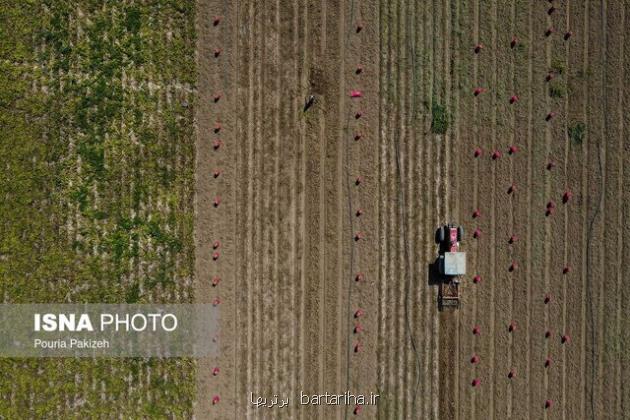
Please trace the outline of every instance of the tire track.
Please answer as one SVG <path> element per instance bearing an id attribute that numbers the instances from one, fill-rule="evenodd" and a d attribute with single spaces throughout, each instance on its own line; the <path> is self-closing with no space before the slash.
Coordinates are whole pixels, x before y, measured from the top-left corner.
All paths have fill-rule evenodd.
<path id="1" fill-rule="evenodd" d="M 532 99 L 533 65 L 527 45 L 522 40 L 530 37 L 530 4 L 523 2 L 513 3 L 511 31 L 501 42 L 504 49 L 511 55 L 512 72 L 512 89 L 503 100 L 510 109 L 513 123 L 512 143 L 521 149 L 511 160 L 511 183 L 519 188 L 512 199 L 511 229 L 503 240 L 507 241 L 512 234 L 517 236 L 516 242 L 507 245 L 511 248 L 511 259 L 522 262 L 522 268 L 511 275 L 513 288 L 512 301 L 512 316 L 522 327 L 522 331 L 517 330 L 516 334 L 509 334 L 511 349 L 510 368 L 515 369 L 516 376 L 510 379 L 503 376 L 503 380 L 508 381 L 511 393 L 511 410 L 513 414 L 529 415 L 531 404 L 530 356 L 531 340 L 530 334 L 531 324 L 531 252 L 530 248 L 531 234 L 530 226 L 531 212 L 532 158 L 533 153 L 531 121 L 532 109 L 531 103 Z M 520 96 L 520 101 L 510 105 L 508 101 L 511 94 Z M 499 190 L 499 194 L 507 194 L 508 183 Z M 513 48 L 510 44 L 513 36 L 520 40 Z"/>
<path id="2" fill-rule="evenodd" d="M 587 223 L 588 209 L 588 205 L 584 205 L 582 213 L 582 232 L 581 275 L 582 284 L 581 311 L 581 350 L 581 386 L 582 390 L 581 413 L 581 418 L 586 418 L 587 395 L 586 372 L 586 328 L 587 282 L 587 254 L 588 250 L 587 239 L 588 228 Z M 584 44 L 582 56 L 582 70 L 585 74 L 588 70 L 589 32 L 589 6 L 590 0 L 586 0 L 583 10 L 584 14 L 584 31 L 583 29 Z M 587 200 L 587 195 L 589 178 L 588 169 L 590 162 L 587 143 L 582 149 L 582 194 L 585 200 Z M 589 102 L 587 93 L 583 105 L 583 115 L 586 122 L 588 114 Z M 588 78 L 585 82 L 585 89 L 588 93 L 589 83 Z"/>
<path id="3" fill-rule="evenodd" d="M 455 125 L 456 137 L 457 181 L 457 191 L 454 195 L 460 198 L 456 206 L 459 219 L 468 231 L 465 237 L 464 244 L 468 258 L 468 273 L 460 285 L 461 303 L 458 327 L 459 350 L 457 354 L 458 372 L 456 376 L 458 399 L 456 418 L 463 419 L 472 418 L 472 395 L 470 383 L 473 376 L 473 368 L 467 359 L 474 351 L 474 339 L 471 330 L 476 320 L 473 313 L 478 285 L 471 280 L 477 271 L 477 263 L 474 251 L 476 243 L 472 237 L 473 225 L 477 221 L 471 215 L 477 205 L 478 158 L 474 158 L 473 151 L 477 146 L 474 131 L 473 102 L 469 93 L 476 76 L 474 68 L 477 59 L 473 49 L 477 42 L 475 36 L 473 2 L 463 3 L 458 2 L 456 8 L 456 23 L 453 31 L 461 36 L 456 36 L 456 59 L 454 67 L 454 86 L 457 116 Z"/>
<path id="4" fill-rule="evenodd" d="M 299 347 L 298 356 L 299 376 L 297 381 L 301 390 L 305 390 L 306 369 L 305 368 L 305 315 L 306 301 L 305 297 L 306 285 L 306 220 L 306 197 L 307 149 L 306 126 L 306 122 L 303 118 L 299 126 L 300 132 L 301 149 L 300 164 L 300 175 L 299 173 L 301 196 L 300 208 L 302 211 L 302 217 L 300 221 L 301 233 L 300 237 L 302 246 L 301 249 L 301 266 L 299 302 L 300 311 L 299 314 Z M 307 55 L 309 39 L 308 36 L 309 32 L 308 27 L 308 9 L 306 3 L 304 3 L 302 20 L 298 20 L 297 30 L 303 27 L 302 36 L 302 47 L 297 49 L 300 53 L 302 67 L 297 69 L 300 76 L 300 87 L 305 91 L 308 86 L 308 59 Z M 303 412 L 300 412 L 298 417 L 303 418 Z"/>
<path id="5" fill-rule="evenodd" d="M 594 278 L 601 270 L 603 262 L 600 248 L 593 241 L 601 240 L 601 229 L 597 220 L 604 209 L 605 179 L 605 151 L 605 143 L 606 123 L 601 114 L 596 118 L 591 111 L 588 120 L 588 127 L 589 133 L 588 142 L 589 152 L 595 154 L 595 159 L 592 177 L 589 181 L 590 188 L 588 224 L 586 255 L 586 271 L 588 278 Z M 590 384 L 586 390 L 588 398 L 587 417 L 595 419 L 598 411 L 597 402 L 601 401 L 600 396 L 602 385 L 597 373 L 602 371 L 602 357 L 597 348 L 602 348 L 602 335 L 597 333 L 602 331 L 601 325 L 603 321 L 601 294 L 593 288 L 592 282 L 588 282 L 586 292 L 587 314 L 590 342 L 587 341 L 587 348 L 590 352 L 590 367 L 587 371 Z M 603 25 L 589 37 L 589 42 L 593 42 L 592 52 L 598 56 L 593 57 L 589 56 L 590 68 L 598 68 L 600 63 L 606 61 L 605 16 L 602 2 L 599 6 L 593 3 L 589 5 L 589 19 L 591 15 L 595 18 L 599 13 Z M 596 75 L 602 77 L 601 84 L 598 79 L 593 85 L 589 84 L 589 104 L 593 102 L 593 97 L 597 98 L 598 94 L 602 94 L 605 108 L 604 75 L 603 71 L 596 71 Z M 594 189 L 598 189 L 597 196 L 594 195 Z M 592 27 L 597 28 L 597 19 Z M 597 302 L 598 309 L 593 308 Z M 597 35 L 604 36 L 603 40 Z"/>
<path id="6" fill-rule="evenodd" d="M 568 156 L 565 171 L 568 186 L 573 189 L 576 197 L 574 205 L 567 207 L 567 227 L 566 231 L 567 243 L 574 245 L 567 247 L 567 263 L 578 266 L 571 278 L 563 279 L 564 303 L 566 310 L 566 317 L 568 325 L 572 325 L 574 345 L 569 347 L 563 346 L 564 358 L 563 370 L 566 371 L 566 388 L 563 393 L 566 405 L 563 409 L 563 414 L 568 418 L 584 418 L 583 405 L 584 392 L 582 356 L 584 347 L 580 345 L 583 341 L 582 328 L 583 322 L 582 309 L 584 304 L 583 269 L 581 262 L 584 257 L 582 246 L 584 242 L 583 230 L 585 226 L 583 186 L 585 185 L 585 164 L 584 145 L 577 144 L 570 140 L 565 132 L 565 142 L 568 142 Z M 567 68 L 576 70 L 569 72 L 569 87 L 576 83 L 581 83 L 577 75 L 584 66 L 583 48 L 581 44 L 585 33 L 584 26 L 583 6 L 579 3 L 572 4 L 567 10 L 569 28 L 575 32 L 575 39 L 567 43 L 568 64 Z M 585 121 L 585 96 L 570 90 L 567 99 L 567 120 L 569 124 L 579 121 Z"/>

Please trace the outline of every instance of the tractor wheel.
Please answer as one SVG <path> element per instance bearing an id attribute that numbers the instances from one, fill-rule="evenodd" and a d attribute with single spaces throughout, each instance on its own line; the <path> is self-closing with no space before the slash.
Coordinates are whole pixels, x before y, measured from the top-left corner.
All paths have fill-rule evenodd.
<path id="1" fill-rule="evenodd" d="M 444 226 L 440 226 L 439 230 L 438 228 L 437 242 L 439 243 L 443 243 L 445 239 L 445 231 Z"/>
<path id="2" fill-rule="evenodd" d="M 457 236 L 458 242 L 462 241 L 464 234 L 464 230 L 463 226 L 459 226 L 457 232 Z"/>

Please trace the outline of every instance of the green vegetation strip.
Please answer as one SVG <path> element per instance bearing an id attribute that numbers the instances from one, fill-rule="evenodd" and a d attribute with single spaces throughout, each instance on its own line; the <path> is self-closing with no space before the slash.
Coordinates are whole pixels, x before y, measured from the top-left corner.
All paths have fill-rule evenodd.
<path id="1" fill-rule="evenodd" d="M 0 257 L 0 289 L 4 303 L 59 302 L 188 302 L 193 300 L 193 193 L 194 147 L 192 101 L 195 81 L 194 2 L 161 0 L 149 2 L 113 1 L 5 0 L 0 5 L 0 147 L 2 169 L 0 173 L 1 214 Z M 193 361 L 185 359 L 161 360 L 28 360 L 0 359 L 0 418 L 61 418 L 121 416 L 125 418 L 191 417 L 195 386 Z"/>

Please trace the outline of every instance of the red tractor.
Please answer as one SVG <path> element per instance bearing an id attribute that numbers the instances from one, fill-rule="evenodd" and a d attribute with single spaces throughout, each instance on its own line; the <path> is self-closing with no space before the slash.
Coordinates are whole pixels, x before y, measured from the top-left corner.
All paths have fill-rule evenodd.
<path id="1" fill-rule="evenodd" d="M 440 310 L 446 307 L 459 308 L 459 276 L 466 274 L 466 253 L 460 251 L 460 246 L 464 233 L 463 227 L 451 223 L 446 225 L 440 226 L 436 233 L 436 242 L 439 246 L 439 254 L 437 263 L 440 276 L 438 296 L 438 306 Z"/>

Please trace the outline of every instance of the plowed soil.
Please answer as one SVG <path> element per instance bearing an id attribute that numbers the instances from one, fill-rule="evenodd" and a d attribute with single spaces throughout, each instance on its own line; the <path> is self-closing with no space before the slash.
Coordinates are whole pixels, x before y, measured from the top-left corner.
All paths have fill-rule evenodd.
<path id="1" fill-rule="evenodd" d="M 624 130 L 628 123 L 627 2 L 582 1 L 539 2 L 457 1 L 237 2 L 197 0 L 198 68 L 196 195 L 196 300 L 221 303 L 220 354 L 199 361 L 196 418 L 349 418 L 355 405 L 300 405 L 300 395 L 329 393 L 380 394 L 378 404 L 363 406 L 359 416 L 385 419 L 624 418 L 630 402 L 627 349 L 630 342 L 629 293 L 624 285 L 630 254 L 624 239 L 630 232 L 629 142 Z M 435 228 L 450 221 L 464 225 L 468 272 L 461 280 L 461 308 L 440 313 L 430 267 L 436 257 Z M 288 407 L 256 408 L 250 395 L 291 400 Z M 444 135 L 436 133 L 436 108 L 445 108 L 450 123 Z M 316 103 L 304 112 L 304 101 L 312 93 Z M 564 191 L 572 191 L 571 199 L 563 204 Z"/>

